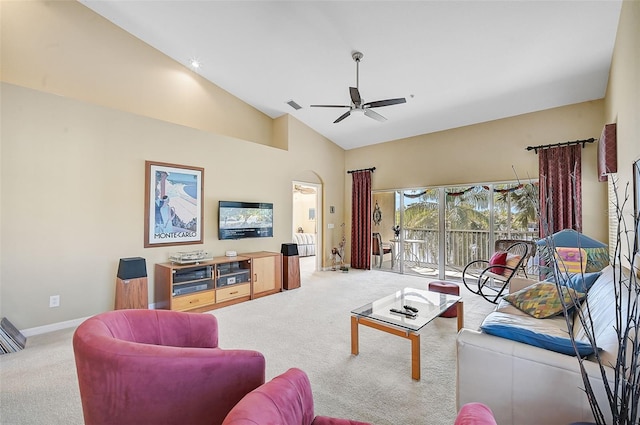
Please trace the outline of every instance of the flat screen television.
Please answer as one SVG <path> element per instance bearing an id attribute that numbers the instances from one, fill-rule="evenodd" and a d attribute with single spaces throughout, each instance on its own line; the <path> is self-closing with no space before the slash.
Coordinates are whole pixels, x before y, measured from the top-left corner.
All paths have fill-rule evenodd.
<path id="1" fill-rule="evenodd" d="M 234 201 L 219 201 L 219 208 L 218 215 L 219 219 L 218 234 L 220 240 L 250 238 L 273 237 L 273 203 L 267 203 L 242 202 Z"/>

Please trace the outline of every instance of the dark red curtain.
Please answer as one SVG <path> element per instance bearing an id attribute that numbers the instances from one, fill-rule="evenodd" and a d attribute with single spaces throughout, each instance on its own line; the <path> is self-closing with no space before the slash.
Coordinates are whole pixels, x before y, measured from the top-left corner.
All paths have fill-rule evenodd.
<path id="1" fill-rule="evenodd" d="M 542 238 L 564 229 L 573 229 L 581 233 L 582 219 L 581 176 L 581 145 L 577 144 L 570 146 L 565 146 L 539 150 L 539 185 L 541 222 L 540 227 L 540 237 Z"/>
<path id="2" fill-rule="evenodd" d="M 371 170 L 352 171 L 352 209 L 351 242 L 351 258 L 350 263 L 352 268 L 359 269 L 370 269 L 371 259 Z"/>

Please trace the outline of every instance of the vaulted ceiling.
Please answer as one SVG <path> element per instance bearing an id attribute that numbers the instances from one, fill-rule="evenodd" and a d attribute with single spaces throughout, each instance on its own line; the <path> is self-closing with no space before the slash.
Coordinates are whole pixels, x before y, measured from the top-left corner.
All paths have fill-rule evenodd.
<path id="1" fill-rule="evenodd" d="M 264 0 L 250 1 L 185 0 L 155 1 L 79 0 L 85 5 L 158 50 L 188 67 L 195 58 L 201 65 L 195 72 L 273 118 L 290 114 L 345 149 L 349 149 L 601 98 L 605 95 L 621 5 L 621 0 L 583 1 L 277 1 Z M 360 113 L 354 113 L 338 123 L 333 122 L 349 108 L 315 108 L 312 104 L 350 105 L 349 87 L 357 84 L 364 103 L 391 98 L 406 98 L 406 103 L 374 108 L 388 120 L 381 122 Z M 355 50 L 363 53 L 356 82 L 356 62 L 351 58 Z M 302 107 L 299 111 L 288 105 L 290 100 Z"/>

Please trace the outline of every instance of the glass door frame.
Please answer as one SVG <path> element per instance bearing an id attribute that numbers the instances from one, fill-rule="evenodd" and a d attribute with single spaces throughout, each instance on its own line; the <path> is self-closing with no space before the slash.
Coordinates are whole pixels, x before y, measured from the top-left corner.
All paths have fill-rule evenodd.
<path id="1" fill-rule="evenodd" d="M 401 231 L 396 246 L 397 251 L 394 254 L 398 263 L 398 268 L 393 270 L 402 274 L 406 274 L 405 265 L 405 212 L 404 193 L 410 192 L 434 190 L 438 190 L 438 229 L 439 235 L 438 242 L 437 279 L 443 280 L 447 279 L 447 232 L 446 223 L 447 201 L 447 189 L 463 187 L 473 187 L 482 186 L 487 188 L 492 196 L 488 196 L 488 216 L 489 224 L 487 240 L 488 245 L 486 251 L 492 251 L 496 237 L 496 220 L 495 199 L 496 193 L 494 189 L 501 185 L 517 185 L 522 184 L 515 181 L 507 181 L 503 182 L 462 184 L 433 187 L 407 188 L 380 190 L 372 191 L 372 195 L 384 193 L 394 193 L 394 220 L 392 225 L 398 224 L 402 230 Z M 537 184 L 537 180 L 533 180 L 524 184 Z"/>

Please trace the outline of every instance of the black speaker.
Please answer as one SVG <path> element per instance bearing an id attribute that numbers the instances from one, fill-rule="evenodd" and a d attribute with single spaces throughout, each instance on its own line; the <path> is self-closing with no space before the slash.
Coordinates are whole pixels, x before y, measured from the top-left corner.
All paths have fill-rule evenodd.
<path id="1" fill-rule="evenodd" d="M 298 248 L 297 244 L 293 243 L 286 243 L 281 245 L 281 253 L 285 256 L 291 256 L 298 255 Z"/>
<path id="2" fill-rule="evenodd" d="M 146 264 L 145 259 L 140 257 L 131 257 L 129 258 L 124 258 L 120 259 L 117 277 L 123 280 L 127 280 L 144 277 L 147 277 Z"/>

